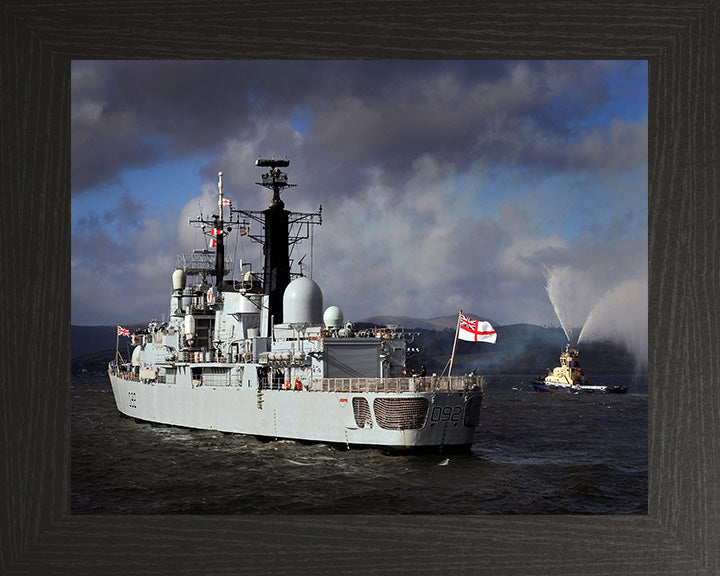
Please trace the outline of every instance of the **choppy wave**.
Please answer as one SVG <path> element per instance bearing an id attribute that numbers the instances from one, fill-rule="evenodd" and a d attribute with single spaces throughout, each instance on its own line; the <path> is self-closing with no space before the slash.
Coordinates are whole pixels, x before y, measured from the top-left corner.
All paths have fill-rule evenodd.
<path id="1" fill-rule="evenodd" d="M 647 378 L 613 377 L 606 382 L 630 385 L 629 395 L 543 395 L 533 392 L 526 376 L 489 377 L 481 420 L 472 449 L 469 454 L 388 455 L 379 450 L 345 450 L 322 444 L 304 444 L 291 441 L 265 442 L 246 436 L 141 423 L 117 413 L 108 382 L 74 382 L 72 388 L 72 514 L 336 514 L 647 514 Z"/>

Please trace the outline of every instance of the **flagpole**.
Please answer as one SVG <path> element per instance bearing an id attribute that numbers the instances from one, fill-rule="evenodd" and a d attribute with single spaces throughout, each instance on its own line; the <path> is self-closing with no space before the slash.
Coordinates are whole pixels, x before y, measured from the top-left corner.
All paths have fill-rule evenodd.
<path id="1" fill-rule="evenodd" d="M 460 319 L 462 314 L 462 310 L 460 310 L 458 316 L 455 337 L 451 356 L 449 369 L 448 373 L 448 377 L 451 377 L 452 370 L 457 341 L 458 337 L 460 323 Z"/>
<path id="2" fill-rule="evenodd" d="M 116 355 L 115 360 L 116 368 L 119 364 L 119 328 L 120 327 L 116 326 Z"/>

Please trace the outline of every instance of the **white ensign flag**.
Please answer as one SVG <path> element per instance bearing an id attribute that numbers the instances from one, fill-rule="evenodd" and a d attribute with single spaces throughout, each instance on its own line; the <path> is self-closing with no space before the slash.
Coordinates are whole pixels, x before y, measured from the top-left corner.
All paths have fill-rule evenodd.
<path id="1" fill-rule="evenodd" d="M 458 338 L 466 341 L 495 343 L 497 338 L 497 334 L 495 330 L 489 322 L 471 319 L 460 313 L 460 321 L 458 334 Z"/>

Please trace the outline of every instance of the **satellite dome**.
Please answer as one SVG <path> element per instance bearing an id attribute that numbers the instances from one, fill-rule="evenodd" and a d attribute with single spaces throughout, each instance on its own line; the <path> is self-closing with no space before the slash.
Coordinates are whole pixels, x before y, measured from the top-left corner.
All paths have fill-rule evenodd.
<path id="1" fill-rule="evenodd" d="M 322 292 L 319 286 L 313 281 L 306 277 L 299 277 L 288 284 L 283 295 L 283 323 L 288 324 L 306 322 L 312 324 L 320 324 L 322 320 L 323 298 Z"/>
<path id="2" fill-rule="evenodd" d="M 176 291 L 180 291 L 184 290 L 186 282 L 186 275 L 183 269 L 179 268 L 173 272 L 172 278 L 173 288 Z"/>
<path id="3" fill-rule="evenodd" d="M 344 318 L 342 312 L 340 308 L 336 306 L 329 306 L 325 311 L 323 317 L 323 321 L 327 328 L 332 329 L 338 329 L 342 327 Z"/>

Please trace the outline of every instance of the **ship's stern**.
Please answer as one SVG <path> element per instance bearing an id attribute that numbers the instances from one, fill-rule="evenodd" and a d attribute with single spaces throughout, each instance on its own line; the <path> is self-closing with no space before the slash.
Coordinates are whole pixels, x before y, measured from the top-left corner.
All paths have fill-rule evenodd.
<path id="1" fill-rule="evenodd" d="M 349 403 L 353 408 L 354 425 L 349 431 L 348 444 L 381 446 L 388 449 L 398 451 L 434 450 L 445 451 L 468 450 L 474 441 L 475 433 L 480 420 L 483 396 L 481 391 L 449 392 L 428 392 L 408 394 L 370 394 L 354 396 Z"/>

